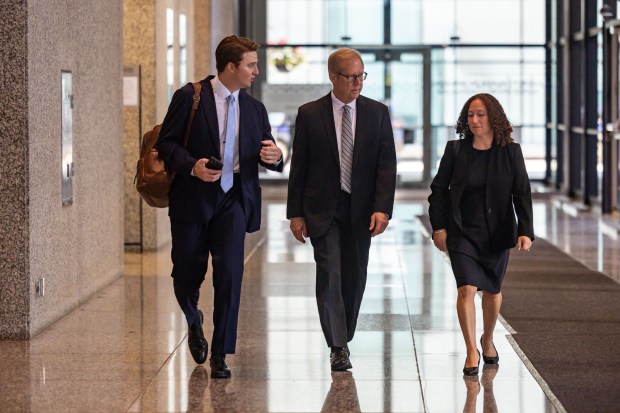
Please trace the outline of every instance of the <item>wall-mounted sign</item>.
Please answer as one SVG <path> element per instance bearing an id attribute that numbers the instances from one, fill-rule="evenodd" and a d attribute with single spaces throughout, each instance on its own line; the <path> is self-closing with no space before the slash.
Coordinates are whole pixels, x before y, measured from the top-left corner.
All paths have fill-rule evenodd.
<path id="1" fill-rule="evenodd" d="M 139 66 L 125 66 L 123 72 L 123 98 L 124 106 L 139 106 Z"/>
<path id="2" fill-rule="evenodd" d="M 62 71 L 61 76 L 61 163 L 62 206 L 66 206 L 71 205 L 73 201 L 72 182 L 74 173 L 72 153 L 72 115 L 73 105 L 72 82 L 72 73 L 69 71 Z"/>

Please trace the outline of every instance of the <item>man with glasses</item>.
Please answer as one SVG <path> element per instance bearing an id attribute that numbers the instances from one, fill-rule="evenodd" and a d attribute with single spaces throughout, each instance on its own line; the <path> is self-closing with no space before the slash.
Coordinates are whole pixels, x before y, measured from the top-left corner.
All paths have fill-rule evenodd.
<path id="1" fill-rule="evenodd" d="M 381 103 L 360 95 L 366 75 L 361 55 L 354 49 L 342 48 L 332 53 L 328 60 L 328 74 L 333 86 L 330 93 L 318 100 L 305 104 L 299 108 L 296 122 L 288 190 L 287 213 L 293 235 L 303 244 L 308 236 L 313 247 L 316 266 L 316 293 L 320 322 L 327 344 L 331 348 L 330 361 L 332 371 L 343 371 L 352 368 L 348 344 L 353 338 L 366 281 L 371 238 L 384 232 L 392 215 L 396 177 L 396 161 L 394 140 L 388 108 Z"/>

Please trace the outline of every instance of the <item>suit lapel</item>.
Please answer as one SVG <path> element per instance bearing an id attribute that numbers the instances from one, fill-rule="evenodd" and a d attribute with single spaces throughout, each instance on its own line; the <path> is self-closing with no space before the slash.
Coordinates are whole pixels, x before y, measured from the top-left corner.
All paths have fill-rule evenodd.
<path id="1" fill-rule="evenodd" d="M 500 170 L 499 165 L 500 159 L 500 155 L 506 147 L 502 147 L 498 146 L 494 140 L 492 145 L 491 150 L 487 174 L 487 187 L 488 189 L 486 195 L 487 204 L 491 206 L 491 200 L 498 195 L 492 192 L 494 188 L 500 188 L 499 178 L 498 174 Z"/>
<path id="2" fill-rule="evenodd" d="M 369 138 L 365 132 L 369 130 L 367 123 L 369 118 L 367 114 L 368 108 L 363 96 L 359 96 L 356 101 L 356 107 L 355 112 L 356 120 L 353 156 L 352 169 L 354 170 L 356 165 L 359 162 L 360 154 L 364 147 L 369 147 L 365 144 L 365 140 Z"/>
<path id="3" fill-rule="evenodd" d="M 458 205 L 463 191 L 467 183 L 473 150 L 471 138 L 467 138 L 457 142 L 460 147 L 456 155 L 455 160 L 453 174 L 453 179 L 450 187 L 456 189 L 456 196 L 455 198 Z"/>
<path id="4" fill-rule="evenodd" d="M 215 103 L 214 93 L 211 82 L 213 76 L 209 76 L 202 84 L 203 88 L 201 94 L 201 101 L 199 107 L 200 107 L 207 122 L 208 131 L 210 136 L 206 139 L 212 139 L 214 144 L 217 149 L 217 154 L 221 153 L 220 144 L 219 129 L 216 106 Z"/>
<path id="5" fill-rule="evenodd" d="M 247 106 L 249 102 L 244 92 L 241 90 L 238 96 L 239 102 L 239 132 L 238 137 L 239 159 L 242 160 L 241 155 L 244 151 L 245 147 L 248 143 L 246 136 L 249 136 L 247 132 L 247 128 L 250 123 L 245 119 L 251 112 L 251 108 Z"/>
<path id="6" fill-rule="evenodd" d="M 323 123 L 328 142 L 333 156 L 337 164 L 340 165 L 340 159 L 339 155 L 336 131 L 335 126 L 335 122 L 333 112 L 333 108 L 331 98 L 331 94 L 329 94 L 321 99 L 320 113 Z"/>

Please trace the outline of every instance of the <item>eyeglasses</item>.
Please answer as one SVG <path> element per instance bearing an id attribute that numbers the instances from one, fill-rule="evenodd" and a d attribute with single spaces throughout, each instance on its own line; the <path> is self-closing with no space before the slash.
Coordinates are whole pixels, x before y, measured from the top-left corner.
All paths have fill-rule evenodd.
<path id="1" fill-rule="evenodd" d="M 352 83 L 353 82 L 357 79 L 357 80 L 361 81 L 365 80 L 367 76 L 367 72 L 362 72 L 361 74 L 357 75 L 346 75 L 342 73 L 339 73 L 337 74 L 345 78 L 347 81 Z"/>

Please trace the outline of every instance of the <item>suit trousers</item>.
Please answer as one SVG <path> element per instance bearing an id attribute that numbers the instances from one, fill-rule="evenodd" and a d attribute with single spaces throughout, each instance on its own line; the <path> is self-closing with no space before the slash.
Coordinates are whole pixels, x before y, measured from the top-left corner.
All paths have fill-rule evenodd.
<path id="1" fill-rule="evenodd" d="M 172 273 L 175 295 L 189 326 L 199 323 L 198 304 L 201 285 L 207 273 L 209 254 L 212 260 L 214 297 L 213 310 L 213 332 L 211 350 L 212 354 L 235 354 L 239 305 L 244 263 L 245 216 L 243 208 L 241 188 L 237 174 L 235 174 L 234 185 L 226 194 L 219 188 L 217 204 L 213 214 L 206 223 L 191 223 L 171 219 L 172 247 L 172 256 L 173 268 Z"/>
<path id="2" fill-rule="evenodd" d="M 328 347 L 343 347 L 352 340 L 355 332 L 359 312 L 367 278 L 367 269 L 371 239 L 371 232 L 366 228 L 362 228 L 355 231 L 351 222 L 351 205 L 350 194 L 340 190 L 336 214 L 326 233 L 319 237 L 311 238 L 316 266 L 316 298 L 321 325 Z"/>

